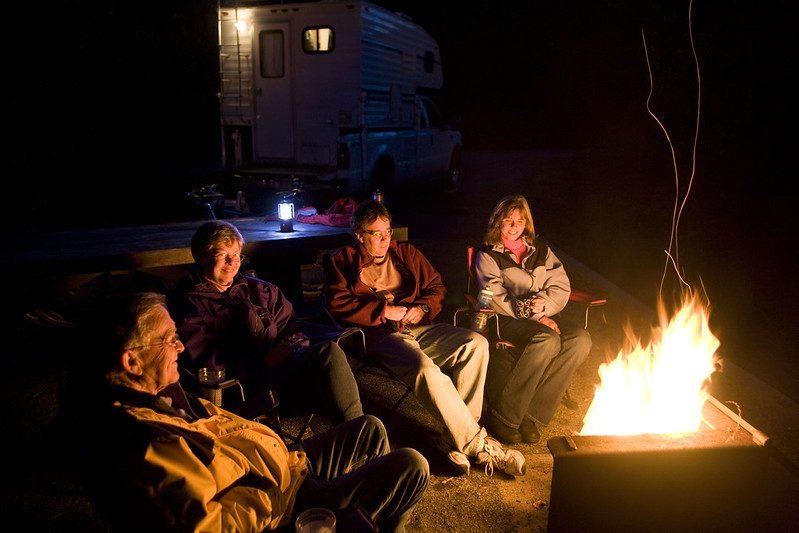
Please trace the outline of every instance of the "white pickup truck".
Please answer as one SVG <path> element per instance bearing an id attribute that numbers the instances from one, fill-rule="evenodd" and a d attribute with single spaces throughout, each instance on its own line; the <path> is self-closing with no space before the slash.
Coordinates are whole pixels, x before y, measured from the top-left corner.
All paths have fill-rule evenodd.
<path id="1" fill-rule="evenodd" d="M 232 171 L 236 187 L 243 191 L 258 187 L 276 191 L 328 189 L 340 195 L 363 196 L 373 191 L 423 177 L 439 176 L 449 189 L 458 187 L 463 139 L 459 131 L 446 125 L 429 97 L 444 84 L 437 41 L 408 17 L 364 1 L 327 0 L 286 4 L 265 4 L 222 1 L 219 10 L 220 107 L 223 167 Z"/>

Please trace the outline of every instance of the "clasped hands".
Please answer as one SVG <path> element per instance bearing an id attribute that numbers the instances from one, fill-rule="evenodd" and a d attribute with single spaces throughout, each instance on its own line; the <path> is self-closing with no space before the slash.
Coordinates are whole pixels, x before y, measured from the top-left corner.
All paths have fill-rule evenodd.
<path id="1" fill-rule="evenodd" d="M 392 305 L 390 304 L 386 306 L 385 313 L 385 318 L 403 325 L 414 325 L 419 323 L 424 318 L 425 313 L 419 306 L 410 306 Z"/>
<path id="2" fill-rule="evenodd" d="M 557 323 L 551 318 L 547 316 L 542 316 L 537 320 L 542 324 L 552 329 L 560 335 L 560 330 Z M 542 298 L 536 297 L 531 300 L 531 306 L 534 313 L 540 313 L 545 311 L 545 302 Z"/>

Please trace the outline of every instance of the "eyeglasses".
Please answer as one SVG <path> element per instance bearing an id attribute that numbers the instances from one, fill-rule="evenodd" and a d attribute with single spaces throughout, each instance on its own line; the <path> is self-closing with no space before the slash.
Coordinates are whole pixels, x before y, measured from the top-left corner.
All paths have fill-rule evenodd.
<path id="1" fill-rule="evenodd" d="M 213 257 L 216 262 L 224 262 L 239 263 L 246 260 L 246 256 L 239 253 L 229 254 L 224 252 L 220 252 L 213 255 Z"/>
<path id="2" fill-rule="evenodd" d="M 383 231 L 377 230 L 372 230 L 364 229 L 360 231 L 365 234 L 375 237 L 381 238 L 384 237 L 389 238 L 393 233 L 393 228 L 389 228 Z"/>
<path id="3" fill-rule="evenodd" d="M 154 347 L 169 345 L 173 347 L 174 349 L 178 349 L 178 345 L 182 343 L 182 342 L 176 333 L 170 340 L 166 340 L 161 342 L 144 345 L 133 346 L 127 349 L 133 350 Z"/>
<path id="4" fill-rule="evenodd" d="M 502 224 L 505 226 L 514 226 L 524 227 L 526 222 L 522 219 L 516 219 L 506 218 L 502 220 Z"/>

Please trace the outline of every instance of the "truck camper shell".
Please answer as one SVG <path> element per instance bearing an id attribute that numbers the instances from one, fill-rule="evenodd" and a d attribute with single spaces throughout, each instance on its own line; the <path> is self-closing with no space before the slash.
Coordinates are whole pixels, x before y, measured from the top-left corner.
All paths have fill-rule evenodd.
<path id="1" fill-rule="evenodd" d="M 461 144 L 460 133 L 442 124 L 437 112 L 422 93 L 442 88 L 443 80 L 439 47 L 429 33 L 406 16 L 365 1 L 324 0 L 313 2 L 283 3 L 224 1 L 219 4 L 219 42 L 221 143 L 223 167 L 277 189 L 330 185 L 353 194 L 428 174 L 447 172 Z"/>

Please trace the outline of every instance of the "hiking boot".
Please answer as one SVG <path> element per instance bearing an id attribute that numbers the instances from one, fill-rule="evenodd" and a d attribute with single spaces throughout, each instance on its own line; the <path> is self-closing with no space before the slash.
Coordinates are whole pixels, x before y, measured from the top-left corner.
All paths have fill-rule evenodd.
<path id="1" fill-rule="evenodd" d="M 505 450 L 497 440 L 490 437 L 485 437 L 483 445 L 483 449 L 476 455 L 476 464 L 485 464 L 485 471 L 488 476 L 492 475 L 495 467 L 509 475 L 513 476 L 524 475 L 526 471 L 526 465 L 524 456 L 518 451 L 511 449 Z"/>
<path id="2" fill-rule="evenodd" d="M 519 432 L 521 436 L 522 441 L 529 444 L 535 444 L 539 442 L 541 437 L 540 433 L 535 422 L 529 419 L 524 418 L 519 428 Z"/>
<path id="3" fill-rule="evenodd" d="M 495 416 L 489 412 L 486 421 L 486 428 L 490 434 L 505 445 L 511 445 L 516 444 L 522 441 L 522 435 L 520 434 L 520 430 L 513 428 L 505 424 Z"/>

